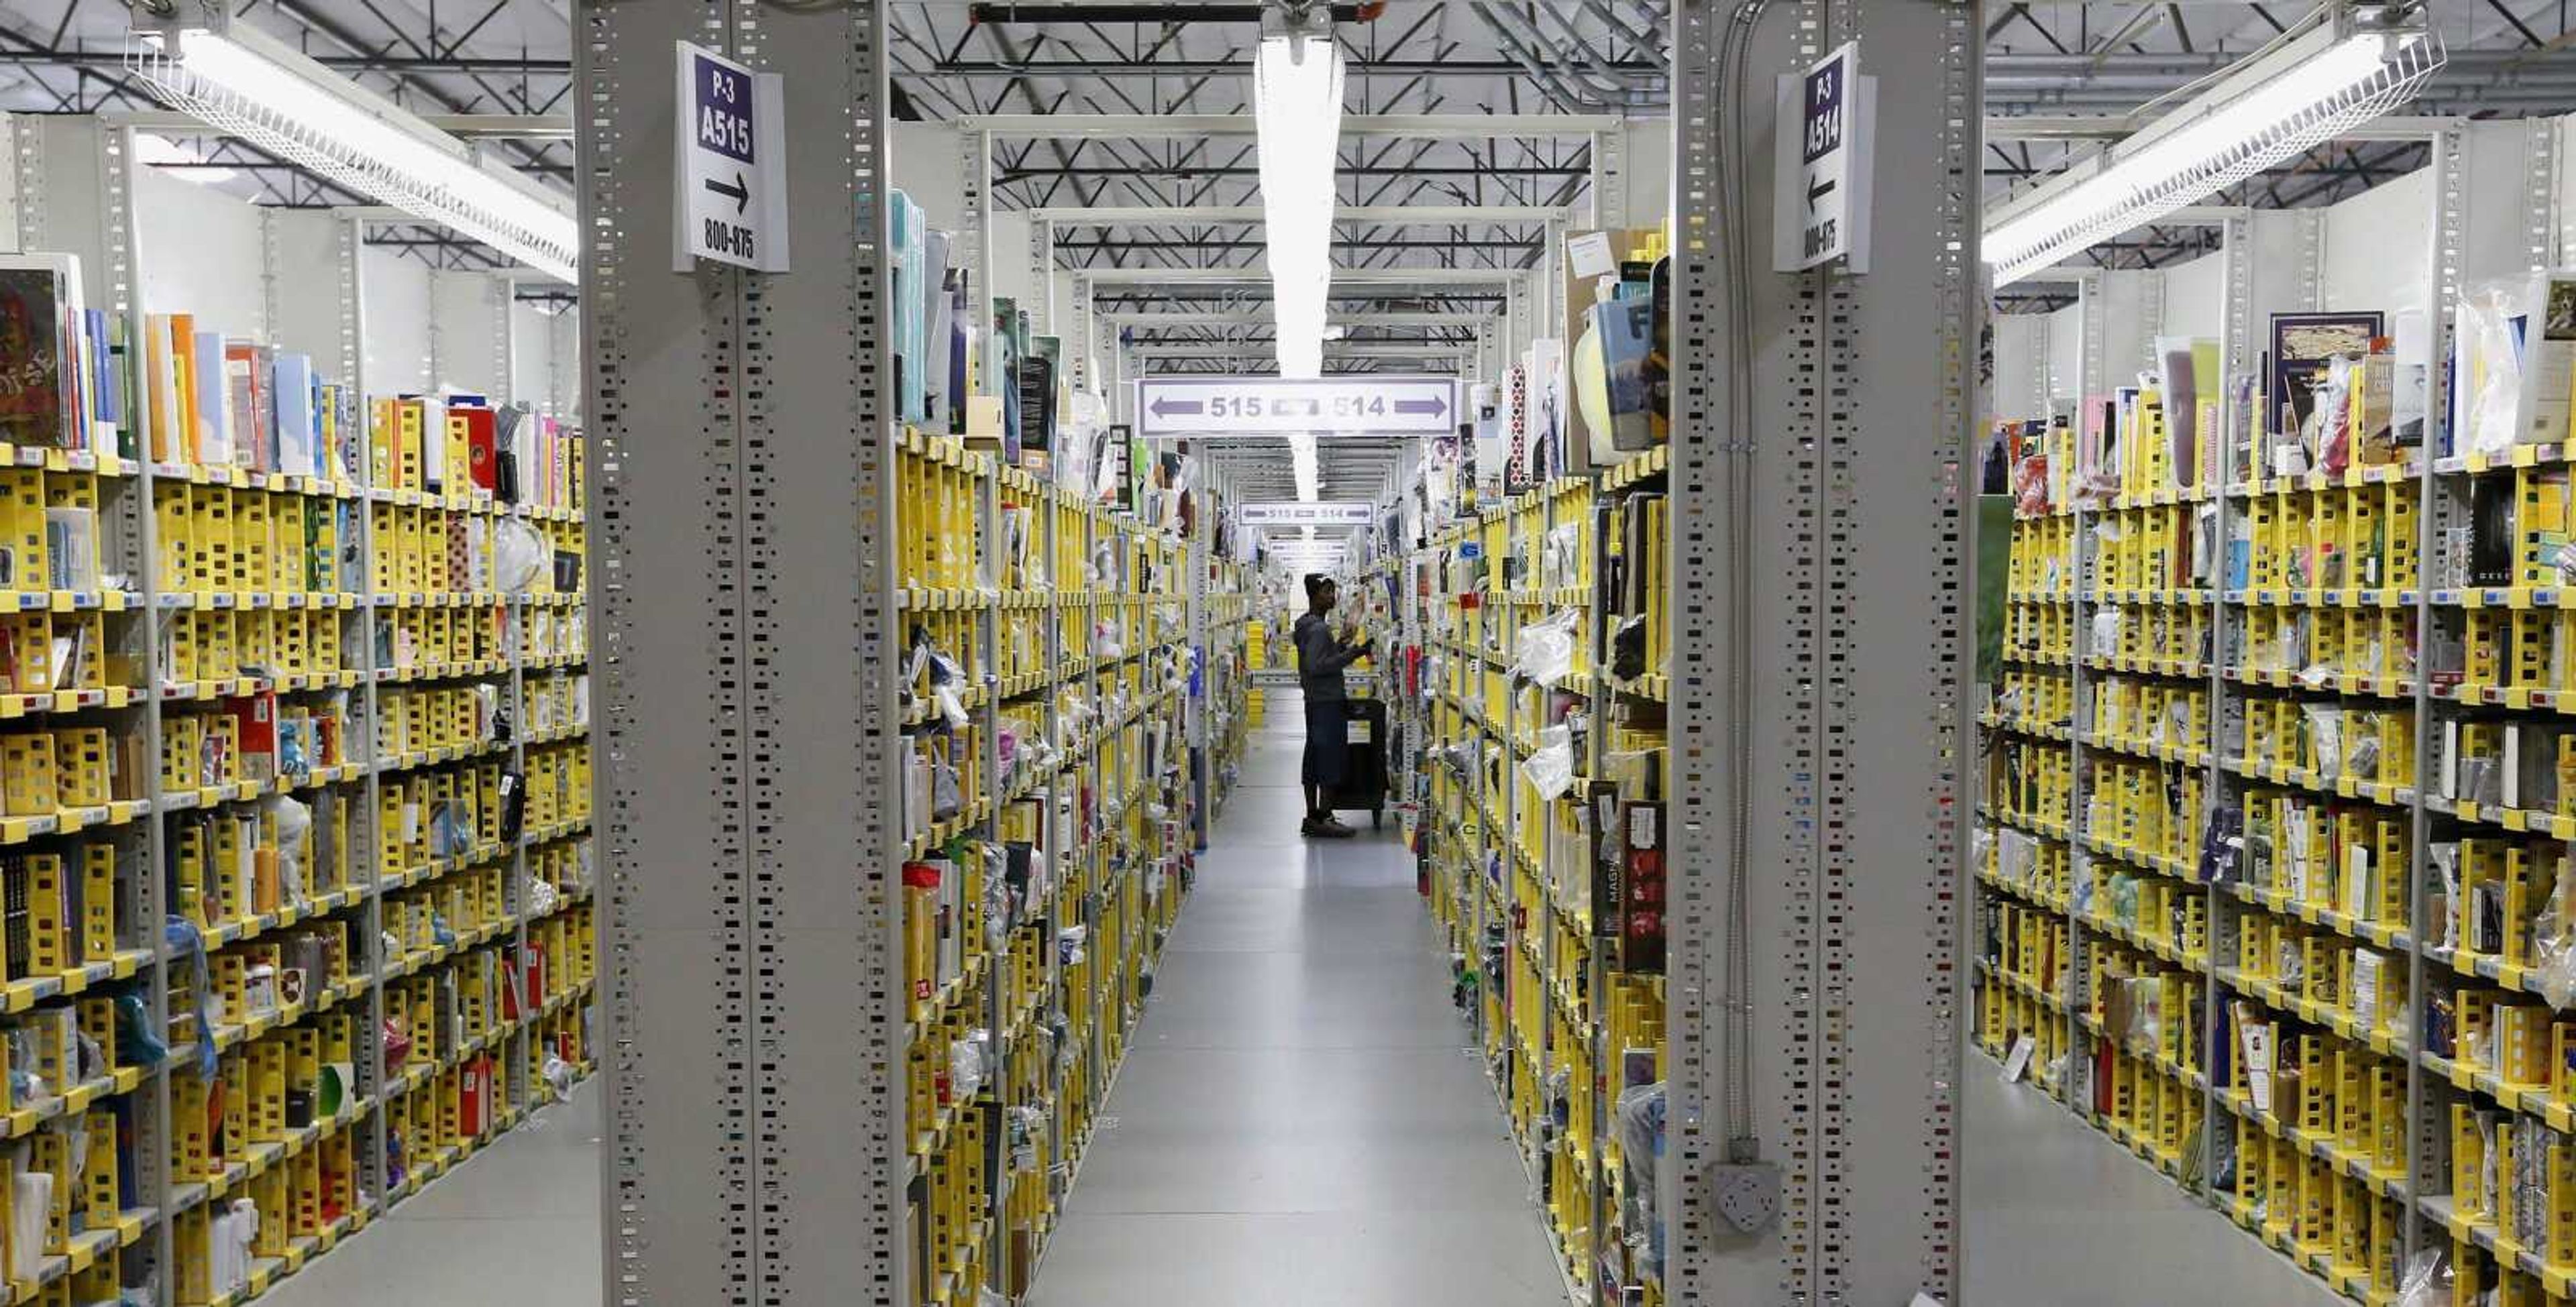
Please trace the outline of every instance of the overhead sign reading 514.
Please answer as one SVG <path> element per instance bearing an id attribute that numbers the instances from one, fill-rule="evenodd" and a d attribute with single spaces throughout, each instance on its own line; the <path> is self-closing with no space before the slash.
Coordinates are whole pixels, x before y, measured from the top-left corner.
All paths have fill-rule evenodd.
<path id="1" fill-rule="evenodd" d="M 1211 437 L 1305 434 L 1357 436 L 1454 435 L 1458 421 L 1454 382 L 1441 378 L 1356 375 L 1308 380 L 1249 377 L 1149 377 L 1137 382 L 1137 434 L 1147 437 Z"/>
<path id="2" fill-rule="evenodd" d="M 675 225 L 675 269 L 686 271 L 700 258 L 763 271 L 787 271 L 788 217 L 784 191 L 782 81 L 777 74 L 758 73 L 731 59 L 685 42 L 678 42 Z"/>

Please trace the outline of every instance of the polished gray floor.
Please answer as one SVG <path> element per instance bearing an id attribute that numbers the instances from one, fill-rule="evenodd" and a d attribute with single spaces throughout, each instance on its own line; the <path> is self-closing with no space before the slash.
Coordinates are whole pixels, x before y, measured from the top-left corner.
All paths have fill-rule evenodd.
<path id="1" fill-rule="evenodd" d="M 1448 965 L 1436 954 L 1409 858 L 1393 829 L 1373 834 L 1358 813 L 1359 838 L 1325 843 L 1300 840 L 1296 736 L 1261 734 L 1172 939 L 1149 1007 L 1103 1124 L 1038 1277 L 1032 1307 L 1550 1307 L 1567 1299 L 1523 1169 L 1449 995 Z M 1294 722 L 1294 700 L 1270 705 L 1273 722 Z"/>
<path id="2" fill-rule="evenodd" d="M 2319 1307 L 2344 1300 L 2158 1174 L 2031 1086 L 2003 1084 L 1995 1062 L 1973 1052 L 1966 1057 L 1962 1194 L 1966 1256 L 1961 1307 L 2164 1307 L 2186 1303 L 2279 1307 Z"/>
<path id="3" fill-rule="evenodd" d="M 476 1300 L 513 1307 L 602 1307 L 599 1190 L 601 1120 L 598 1080 L 579 1085 L 563 1104 L 544 1110 L 335 1250 L 275 1285 L 257 1301 L 264 1307 L 444 1307 Z M 507 1296 L 491 1296 L 496 1285 L 512 1286 Z"/>
<path id="4" fill-rule="evenodd" d="M 1261 735 L 1170 944 L 1152 1001 L 1030 1301 L 1036 1307 L 1552 1307 L 1566 1298 L 1490 1088 L 1464 1042 L 1408 860 L 1391 832 L 1327 845 L 1298 839 L 1294 736 Z M 2182 1301 L 2302 1307 L 2334 1301 L 2314 1282 L 2029 1089 L 2000 1084 L 1990 1061 L 1968 1058 L 1963 1168 L 1967 1276 L 1960 1307 L 2165 1307 Z M 600 1307 L 598 1097 L 595 1081 L 264 1297 L 274 1307 L 447 1307 L 506 1282 L 510 1307 Z M 1271 706 L 1273 722 L 1295 723 L 1294 699 Z"/>

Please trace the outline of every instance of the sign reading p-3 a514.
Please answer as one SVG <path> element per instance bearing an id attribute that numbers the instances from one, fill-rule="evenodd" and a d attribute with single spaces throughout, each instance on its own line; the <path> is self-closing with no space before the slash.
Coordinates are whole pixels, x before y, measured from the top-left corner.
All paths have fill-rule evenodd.
<path id="1" fill-rule="evenodd" d="M 1322 436 L 1454 435 L 1458 419 L 1454 382 L 1441 378 L 1354 376 L 1307 380 L 1246 377 L 1158 377 L 1138 380 L 1136 423 L 1139 436 L 1167 438 L 1311 434 Z"/>

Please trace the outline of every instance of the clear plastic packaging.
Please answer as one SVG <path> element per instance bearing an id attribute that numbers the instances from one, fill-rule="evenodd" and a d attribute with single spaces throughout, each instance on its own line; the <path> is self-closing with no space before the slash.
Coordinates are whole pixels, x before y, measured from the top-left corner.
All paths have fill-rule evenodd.
<path id="1" fill-rule="evenodd" d="M 2343 738 L 2344 712 L 2338 705 L 2306 703 L 2301 706 L 2308 723 L 2313 764 L 2321 779 L 2330 782 L 2340 778 L 2344 759 Z"/>
<path id="2" fill-rule="evenodd" d="M 2534 985 L 2553 1008 L 2564 1010 L 2576 1005 L 2576 932 L 2571 932 L 2567 901 L 2571 886 L 2563 866 L 2556 886 L 2535 917 L 2533 929 Z"/>
<path id="3" fill-rule="evenodd" d="M 1556 726 L 1539 731 L 1537 749 L 1520 764 L 1520 769 L 1544 801 L 1554 801 L 1571 788 L 1575 767 L 1571 730 L 1564 726 Z"/>
<path id="4" fill-rule="evenodd" d="M 2466 434 L 2457 444 L 2463 451 L 2492 457 L 2508 454 L 2520 434 L 2520 402 L 2522 391 L 2521 346 L 2515 320 L 2520 315 L 2525 292 L 2507 282 L 2477 286 L 2463 293 L 2456 306 L 2459 357 L 2467 362 L 2455 384 L 2468 391 Z"/>
<path id="5" fill-rule="evenodd" d="M 1543 687 L 1552 688 L 1571 673 L 1580 616 L 1579 611 L 1569 609 L 1557 613 L 1542 621 L 1525 626 L 1519 631 L 1516 673 Z"/>
<path id="6" fill-rule="evenodd" d="M 549 563 L 551 549 L 533 525 L 514 517 L 495 521 L 492 538 L 494 562 L 493 576 L 497 589 L 512 595 L 524 595 Z"/>
<path id="7" fill-rule="evenodd" d="M 2440 1249 L 2429 1248 L 2418 1251 L 2408 1262 L 2401 1276 L 2399 1292 L 2392 1307 L 2446 1307 L 2454 1301 L 2454 1273 L 2446 1255 Z"/>

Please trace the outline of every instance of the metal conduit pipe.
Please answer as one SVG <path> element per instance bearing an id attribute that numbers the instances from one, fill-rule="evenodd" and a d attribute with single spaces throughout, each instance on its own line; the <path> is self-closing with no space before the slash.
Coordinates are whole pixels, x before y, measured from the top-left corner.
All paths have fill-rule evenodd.
<path id="1" fill-rule="evenodd" d="M 1470 8 L 1485 20 L 1500 45 L 1531 75 L 1575 107 L 1630 109 L 1659 109 L 1668 106 L 1668 93 L 1633 90 L 1621 85 L 1586 85 L 1581 74 L 1570 66 L 1580 62 L 1579 58 L 1558 48 L 1508 4 L 1491 4 L 1478 0 Z"/>
<path id="2" fill-rule="evenodd" d="M 1259 4 L 1207 4 L 1183 7 L 1164 3 L 1013 3 L 1006 0 L 984 0 L 969 7 L 969 22 L 1036 26 L 1094 23 L 1259 23 L 1266 6 Z M 1381 0 L 1375 3 L 1338 3 L 1330 6 L 1335 22 L 1375 22 L 1387 5 Z"/>
<path id="3" fill-rule="evenodd" d="M 1597 84 L 1619 89 L 1664 91 L 1669 80 L 1667 72 L 1635 72 L 1614 68 L 1615 59 L 1597 48 L 1577 25 L 1572 15 L 1552 4 L 1542 3 L 1536 6 L 1537 12 L 1545 15 L 1562 30 L 1563 36 L 1552 43 L 1559 52 L 1576 56 L 1591 69 L 1590 78 Z M 1512 9 L 1516 19 L 1520 16 L 1517 9 Z M 1610 21 L 1617 27 L 1614 16 Z"/>
<path id="4" fill-rule="evenodd" d="M 1489 24 L 1496 25 L 1498 33 L 1506 32 L 1560 75 L 1582 86 L 1605 103 L 1618 104 L 1648 88 L 1661 100 L 1667 79 L 1660 71 L 1635 73 L 1611 69 L 1610 62 L 1578 37 L 1572 44 L 1543 32 L 1510 0 L 1481 5 Z M 1550 9 L 1551 16 L 1563 22 L 1563 16 Z"/>
<path id="5" fill-rule="evenodd" d="M 1601 99 L 1586 89 L 1574 85 L 1555 73 L 1544 57 L 1526 48 L 1489 13 L 1487 5 L 1480 1 L 1471 5 L 1471 10 L 1486 22 L 1500 47 L 1514 65 L 1539 84 L 1540 88 L 1559 109 L 1569 112 L 1607 108 Z"/>
<path id="6" fill-rule="evenodd" d="M 1643 17 L 1633 22 L 1620 13 L 1610 0 L 1581 0 L 1583 7 L 1601 19 L 1624 39 L 1639 48 L 1664 53 L 1669 42 L 1664 34 L 1670 30 L 1671 20 L 1669 5 L 1656 5 L 1639 2 L 1638 8 Z"/>

